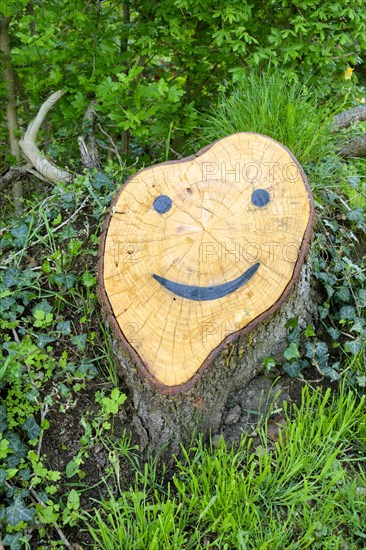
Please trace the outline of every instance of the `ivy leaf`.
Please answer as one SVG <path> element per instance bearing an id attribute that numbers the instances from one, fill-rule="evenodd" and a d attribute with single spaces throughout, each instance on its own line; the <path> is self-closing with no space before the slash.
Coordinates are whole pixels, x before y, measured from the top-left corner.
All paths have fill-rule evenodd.
<path id="1" fill-rule="evenodd" d="M 299 326 L 297 326 L 289 333 L 288 337 L 288 341 L 289 343 L 294 342 L 299 342 L 301 337 L 301 330 Z"/>
<path id="2" fill-rule="evenodd" d="M 21 274 L 21 273 L 18 269 L 14 267 L 10 267 L 5 271 L 4 278 L 4 283 L 8 289 L 9 288 L 10 288 L 17 285 L 19 281 Z"/>
<path id="3" fill-rule="evenodd" d="M 3 485 L 4 481 L 6 480 L 8 475 L 8 471 L 4 469 L 0 469 L 0 485 Z"/>
<path id="4" fill-rule="evenodd" d="M 51 343 L 55 341 L 55 338 L 45 333 L 41 333 L 37 334 L 37 337 L 39 345 L 42 349 L 50 343 Z"/>
<path id="5" fill-rule="evenodd" d="M 315 336 L 316 333 L 315 332 L 313 326 L 310 325 L 309 324 L 304 332 L 304 336 L 308 338 L 314 336 Z"/>
<path id="6" fill-rule="evenodd" d="M 32 440 L 36 439 L 39 435 L 41 430 L 34 417 L 35 416 L 29 416 L 26 420 L 22 425 L 22 428 L 26 431 L 28 436 L 30 440 Z"/>
<path id="7" fill-rule="evenodd" d="M 87 334 L 82 333 L 82 334 L 72 336 L 71 339 L 72 344 L 76 346 L 80 351 L 83 351 L 85 349 L 86 345 L 87 338 Z"/>
<path id="8" fill-rule="evenodd" d="M 43 299 L 37 304 L 33 307 L 32 312 L 35 316 L 37 311 L 41 311 L 45 313 L 43 314 L 51 313 L 52 311 L 52 306 L 47 300 Z"/>
<path id="9" fill-rule="evenodd" d="M 11 234 L 16 238 L 16 244 L 21 247 L 25 245 L 29 232 L 28 226 L 26 224 L 22 224 L 19 226 L 15 227 L 11 230 Z"/>
<path id="10" fill-rule="evenodd" d="M 332 327 L 328 327 L 327 330 L 328 333 L 332 339 L 334 341 L 338 340 L 341 334 L 341 331 L 337 329 Z"/>
<path id="11" fill-rule="evenodd" d="M 339 373 L 333 368 L 328 366 L 326 366 L 321 368 L 322 373 L 328 378 L 329 378 L 334 381 L 339 379 L 340 377 Z"/>
<path id="12" fill-rule="evenodd" d="M 339 301 L 344 302 L 348 302 L 350 299 L 350 291 L 348 287 L 342 286 L 335 294 L 335 296 Z"/>
<path id="13" fill-rule="evenodd" d="M 356 319 L 353 325 L 350 330 L 350 332 L 356 332 L 360 334 L 364 333 L 363 332 L 364 326 L 365 325 L 364 320 L 360 318 L 356 318 Z"/>
<path id="14" fill-rule="evenodd" d="M 293 317 L 286 322 L 285 327 L 288 329 L 295 329 L 298 325 L 298 321 L 296 317 Z"/>
<path id="15" fill-rule="evenodd" d="M 2 433 L 6 430 L 7 426 L 7 411 L 4 405 L 0 404 L 0 433 Z"/>
<path id="16" fill-rule="evenodd" d="M 8 534 L 4 537 L 3 542 L 4 546 L 9 546 L 11 550 L 21 550 L 21 549 L 23 545 L 23 541 L 21 540 L 23 536 L 23 532 L 17 532 L 19 533 L 12 534 Z"/>
<path id="17" fill-rule="evenodd" d="M 285 359 L 286 358 L 289 362 L 291 359 L 295 359 L 300 358 L 300 354 L 298 348 L 298 346 L 296 342 L 292 342 L 286 349 L 284 352 Z"/>
<path id="18" fill-rule="evenodd" d="M 339 318 L 342 319 L 349 320 L 353 319 L 356 315 L 356 312 L 354 307 L 349 305 L 342 307 L 339 312 Z"/>
<path id="19" fill-rule="evenodd" d="M 57 323 L 56 330 L 60 332 L 62 335 L 66 335 L 70 334 L 71 330 L 71 325 L 70 321 L 61 321 Z"/>
<path id="20" fill-rule="evenodd" d="M 283 364 L 283 369 L 291 378 L 295 378 L 299 376 L 301 370 L 300 368 L 300 364 L 296 361 L 292 361 L 291 363 L 287 362 Z"/>
<path id="21" fill-rule="evenodd" d="M 61 241 L 69 240 L 73 238 L 77 235 L 77 231 L 69 224 L 67 224 L 62 230 L 59 234 L 59 237 Z"/>
<path id="22" fill-rule="evenodd" d="M 6 509 L 6 517 L 8 522 L 11 526 L 15 526 L 21 521 L 28 522 L 32 520 L 35 514 L 35 510 L 27 508 L 20 497 L 15 497 L 13 504 Z"/>
<path id="23" fill-rule="evenodd" d="M 10 442 L 10 447 L 13 451 L 13 456 L 20 457 L 18 458 L 23 458 L 27 455 L 28 449 L 28 447 L 22 442 L 20 438 L 15 432 L 11 431 L 7 431 L 5 434 L 6 439 Z"/>
<path id="24" fill-rule="evenodd" d="M 92 187 L 95 189 L 102 189 L 104 188 L 108 190 L 112 188 L 113 187 L 113 183 L 109 176 L 103 172 L 98 172 L 95 175 L 91 180 Z"/>
<path id="25" fill-rule="evenodd" d="M 315 347 L 315 355 L 319 357 L 320 356 L 327 355 L 328 353 L 328 348 L 327 343 L 319 341 L 321 342 L 316 342 Z"/>
<path id="26" fill-rule="evenodd" d="M 358 298 L 360 301 L 360 307 L 365 307 L 366 305 L 366 289 L 359 289 L 358 292 Z"/>
<path id="27" fill-rule="evenodd" d="M 362 343 L 361 339 L 355 339 L 357 340 L 347 341 L 345 343 L 345 351 L 351 353 L 352 355 L 356 355 L 357 353 L 361 351 L 362 347 Z"/>
<path id="28" fill-rule="evenodd" d="M 363 209 L 361 208 L 357 208 L 357 209 L 350 211 L 347 214 L 347 219 L 350 221 L 357 222 L 355 223 L 363 222 L 364 220 L 364 216 Z"/>
<path id="29" fill-rule="evenodd" d="M 75 275 L 71 273 L 66 274 L 60 273 L 59 273 L 55 275 L 54 280 L 59 286 L 63 286 L 68 290 L 70 290 L 74 285 L 77 279 Z"/>

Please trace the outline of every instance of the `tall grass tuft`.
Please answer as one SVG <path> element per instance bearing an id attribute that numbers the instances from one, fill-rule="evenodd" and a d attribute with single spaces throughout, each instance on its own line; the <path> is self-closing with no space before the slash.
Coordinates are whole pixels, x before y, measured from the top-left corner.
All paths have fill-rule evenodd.
<path id="1" fill-rule="evenodd" d="M 291 82 L 281 73 L 260 74 L 251 71 L 245 79 L 237 85 L 230 95 L 222 95 L 217 104 L 207 112 L 201 115 L 199 143 L 206 144 L 223 137 L 238 132 L 255 132 L 267 135 L 277 140 L 289 148 L 301 164 L 306 164 L 319 161 L 334 154 L 336 149 L 335 136 L 330 132 L 333 116 L 339 110 L 333 105 L 325 105 L 319 106 L 316 91 L 301 83 Z"/>

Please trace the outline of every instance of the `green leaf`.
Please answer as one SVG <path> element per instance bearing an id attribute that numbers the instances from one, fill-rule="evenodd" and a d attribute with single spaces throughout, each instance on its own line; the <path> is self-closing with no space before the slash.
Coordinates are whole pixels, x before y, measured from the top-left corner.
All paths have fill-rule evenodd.
<path id="1" fill-rule="evenodd" d="M 321 356 L 329 354 L 328 353 L 328 347 L 326 343 L 324 342 L 319 341 L 317 342 L 316 342 L 314 350 L 317 357 Z"/>
<path id="2" fill-rule="evenodd" d="M 35 419 L 34 416 L 29 416 L 26 420 L 22 425 L 22 427 L 27 433 L 30 440 L 33 440 L 37 438 L 40 434 L 40 428 Z"/>
<path id="3" fill-rule="evenodd" d="M 357 223 L 365 221 L 364 220 L 364 216 L 363 209 L 361 208 L 357 208 L 357 209 L 350 211 L 347 214 L 347 219 L 349 220 Z"/>
<path id="4" fill-rule="evenodd" d="M 358 298 L 360 303 L 359 304 L 360 307 L 365 307 L 366 305 L 366 289 L 359 289 L 357 295 L 358 293 Z"/>
<path id="5" fill-rule="evenodd" d="M 72 344 L 76 346 L 80 351 L 83 351 L 85 349 L 87 340 L 87 334 L 82 333 L 82 334 L 72 336 L 71 339 Z"/>
<path id="6" fill-rule="evenodd" d="M 41 504 L 37 504 L 36 507 L 39 520 L 45 525 L 50 524 L 52 524 L 56 522 L 59 516 L 59 513 L 56 506 L 54 505 L 49 505 L 44 508 Z"/>
<path id="7" fill-rule="evenodd" d="M 356 340 L 346 341 L 345 344 L 345 351 L 350 353 L 353 355 L 355 355 L 361 351 L 362 347 L 362 340 L 360 339 L 354 339 Z"/>
<path id="8" fill-rule="evenodd" d="M 350 332 L 356 332 L 362 335 L 365 324 L 364 319 L 360 318 L 356 318 L 354 323 L 350 330 Z"/>
<path id="9" fill-rule="evenodd" d="M 9 288 L 10 288 L 17 285 L 19 281 L 21 274 L 21 273 L 18 269 L 14 267 L 10 267 L 5 271 L 4 278 L 4 283 L 8 289 Z"/>
<path id="10" fill-rule="evenodd" d="M 81 281 L 84 286 L 88 288 L 90 288 L 94 286 L 96 282 L 96 277 L 92 275 L 89 271 L 85 271 L 82 275 L 81 277 Z"/>
<path id="11" fill-rule="evenodd" d="M 32 311 L 33 315 L 36 315 L 36 312 L 41 311 L 45 313 L 43 314 L 51 313 L 52 311 L 52 305 L 46 300 L 44 299 L 42 300 L 32 308 Z"/>
<path id="12" fill-rule="evenodd" d="M 6 480 L 8 475 L 8 471 L 4 469 L 0 469 L 0 485 L 3 485 L 4 481 Z"/>
<path id="13" fill-rule="evenodd" d="M 105 188 L 105 189 L 109 190 L 114 187 L 113 182 L 108 175 L 102 172 L 97 172 L 93 178 L 91 179 L 91 183 L 94 189 L 101 189 Z"/>
<path id="14" fill-rule="evenodd" d="M 354 307 L 352 306 L 347 305 L 342 307 L 339 312 L 339 318 L 348 320 L 353 319 L 356 315 L 356 311 Z"/>
<path id="15" fill-rule="evenodd" d="M 331 327 L 327 327 L 327 331 L 330 336 L 331 337 L 333 341 L 337 341 L 341 334 L 341 331 L 335 328 Z"/>
<path id="16" fill-rule="evenodd" d="M 80 467 L 79 462 L 74 459 L 71 459 L 66 466 L 65 473 L 67 478 L 71 478 L 72 477 L 79 471 Z"/>
<path id="17" fill-rule="evenodd" d="M 74 285 L 77 279 L 77 278 L 74 274 L 70 273 L 66 274 L 61 273 L 57 273 L 54 277 L 54 281 L 60 286 L 64 286 L 67 290 L 70 290 Z"/>
<path id="18" fill-rule="evenodd" d="M 300 358 L 300 354 L 299 352 L 298 345 L 296 342 L 292 342 L 286 349 L 284 352 L 284 354 L 285 358 L 289 361 L 293 359 L 297 359 Z"/>
<path id="19" fill-rule="evenodd" d="M 366 387 L 366 376 L 356 376 L 356 378 L 357 382 L 360 387 Z"/>
<path id="20" fill-rule="evenodd" d="M 338 372 L 334 369 L 328 366 L 321 368 L 321 372 L 328 378 L 334 381 L 337 380 L 339 380 L 340 376 Z"/>
<path id="21" fill-rule="evenodd" d="M 17 239 L 19 245 L 23 246 L 26 242 L 28 236 L 29 230 L 27 225 L 26 224 L 22 224 L 22 225 L 15 227 L 11 230 L 11 234 Z"/>
<path id="22" fill-rule="evenodd" d="M 339 301 L 344 302 L 348 302 L 350 299 L 350 291 L 348 287 L 342 286 L 335 294 L 335 296 Z"/>
<path id="23" fill-rule="evenodd" d="M 291 378 L 295 378 L 299 376 L 301 371 L 301 369 L 300 364 L 296 361 L 292 361 L 291 363 L 286 361 L 283 365 L 283 369 Z"/>
<path id="24" fill-rule="evenodd" d="M 293 329 L 297 327 L 298 325 L 298 319 L 295 317 L 290 319 L 286 322 L 285 327 L 288 329 Z"/>
<path id="25" fill-rule="evenodd" d="M 15 497 L 13 504 L 6 509 L 6 516 L 7 520 L 11 526 L 15 526 L 21 521 L 28 522 L 32 520 L 35 514 L 35 510 L 26 507 L 20 497 Z"/>
<path id="26" fill-rule="evenodd" d="M 67 507 L 71 510 L 78 510 L 80 506 L 80 497 L 78 493 L 75 489 L 72 489 L 69 494 L 68 496 L 67 503 Z"/>
<path id="27" fill-rule="evenodd" d="M 7 426 L 7 410 L 4 405 L 0 403 L 0 433 L 2 433 L 6 430 Z"/>
<path id="28" fill-rule="evenodd" d="M 315 336 L 316 333 L 315 332 L 313 326 L 310 325 L 309 324 L 304 332 L 304 336 L 308 338 L 314 336 Z"/>
<path id="29" fill-rule="evenodd" d="M 11 550 L 21 550 L 24 541 L 21 540 L 23 536 L 23 532 L 17 532 L 19 533 L 11 534 L 6 534 L 3 540 L 4 547 L 5 546 L 9 546 Z"/>
<path id="30" fill-rule="evenodd" d="M 70 321 L 61 321 L 57 323 L 56 330 L 60 332 L 62 335 L 66 335 L 70 334 L 71 330 L 71 325 Z"/>

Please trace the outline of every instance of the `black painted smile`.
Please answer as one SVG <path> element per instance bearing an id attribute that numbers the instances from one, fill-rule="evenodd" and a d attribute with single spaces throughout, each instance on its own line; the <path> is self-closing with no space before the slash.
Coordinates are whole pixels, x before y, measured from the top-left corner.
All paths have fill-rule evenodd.
<path id="1" fill-rule="evenodd" d="M 208 301 L 224 297 L 234 292 L 247 283 L 256 272 L 261 264 L 257 262 L 237 278 L 232 281 L 215 286 L 203 287 L 192 285 L 186 285 L 174 282 L 154 274 L 151 276 L 163 286 L 180 297 L 196 301 Z"/>

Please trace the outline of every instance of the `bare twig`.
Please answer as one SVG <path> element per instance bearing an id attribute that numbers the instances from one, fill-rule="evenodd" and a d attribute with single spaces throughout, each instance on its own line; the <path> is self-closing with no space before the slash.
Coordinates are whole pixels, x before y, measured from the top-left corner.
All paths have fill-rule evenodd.
<path id="1" fill-rule="evenodd" d="M 101 131 L 107 138 L 111 144 L 113 150 L 116 155 L 119 162 L 121 168 L 123 168 L 124 164 L 120 155 L 118 151 L 118 149 L 116 145 L 111 137 L 108 133 L 104 131 L 100 124 L 98 124 L 99 127 Z"/>
<path id="2" fill-rule="evenodd" d="M 41 455 L 42 442 L 43 440 L 44 430 L 42 427 L 38 443 L 37 454 L 37 459 L 38 461 Z M 48 410 L 48 404 L 46 403 L 44 407 L 41 411 L 40 425 L 42 426 L 42 424 L 46 417 Z"/>
<path id="3" fill-rule="evenodd" d="M 71 181 L 73 177 L 71 173 L 58 167 L 44 157 L 42 155 L 36 144 L 37 137 L 40 127 L 49 111 L 65 92 L 60 90 L 50 96 L 41 106 L 36 117 L 29 125 L 23 137 L 20 141 L 20 146 L 23 152 L 26 157 L 40 174 L 48 181 L 52 183 L 57 183 L 61 181 L 67 182 Z"/>

